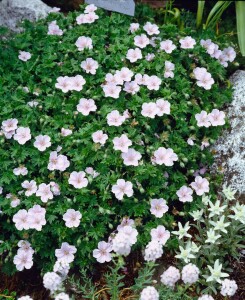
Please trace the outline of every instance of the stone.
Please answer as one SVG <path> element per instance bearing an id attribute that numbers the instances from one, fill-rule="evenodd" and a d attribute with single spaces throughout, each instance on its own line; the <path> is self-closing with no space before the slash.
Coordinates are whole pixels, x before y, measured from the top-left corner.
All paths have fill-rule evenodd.
<path id="1" fill-rule="evenodd" d="M 231 76 L 230 80 L 233 85 L 233 92 L 232 101 L 226 110 L 226 112 L 230 125 L 229 130 L 225 130 L 221 136 L 216 142 L 213 148 L 216 152 L 215 157 L 215 162 L 211 169 L 215 172 L 221 168 L 224 175 L 224 184 L 230 186 L 238 192 L 240 199 L 245 200 L 245 71 L 238 70 Z"/>
<path id="2" fill-rule="evenodd" d="M 103 8 L 110 11 L 113 11 L 125 14 L 132 16 L 134 16 L 135 8 L 135 4 L 133 0 L 119 0 L 115 1 L 107 0 L 85 0 L 85 3 L 92 4 L 96 5 L 98 7 Z"/>
<path id="3" fill-rule="evenodd" d="M 25 18 L 31 21 L 35 21 L 40 18 L 45 18 L 52 9 L 52 8 L 47 5 L 40 0 L 2 0 L 0 3 L 0 26 L 8 27 L 11 30 L 15 32 L 19 32 L 22 30 L 19 26 L 20 22 L 22 22 Z"/>

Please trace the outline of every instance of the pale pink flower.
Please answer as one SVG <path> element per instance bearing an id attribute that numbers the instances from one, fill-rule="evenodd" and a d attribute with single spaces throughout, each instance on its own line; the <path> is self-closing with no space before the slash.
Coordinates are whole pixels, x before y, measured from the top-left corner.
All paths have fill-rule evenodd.
<path id="1" fill-rule="evenodd" d="M 77 22 L 78 21 L 89 24 L 94 23 L 99 17 L 96 13 L 92 12 L 89 13 L 84 15 L 84 17 L 80 17 L 80 19 L 77 18 Z M 76 23 L 80 24 L 78 22 Z"/>
<path id="2" fill-rule="evenodd" d="M 104 85 L 103 86 L 103 90 L 105 94 L 105 97 L 111 97 L 115 99 L 119 98 L 119 95 L 121 91 L 121 87 L 116 85 L 117 84 L 109 83 Z"/>
<path id="3" fill-rule="evenodd" d="M 228 63 L 227 60 L 228 62 L 228 57 L 225 55 L 223 54 L 219 56 L 219 59 L 218 59 L 222 66 L 223 65 L 224 67 L 228 67 Z"/>
<path id="4" fill-rule="evenodd" d="M 205 178 L 200 177 L 202 176 L 197 176 L 196 178 L 195 176 L 195 181 L 190 184 L 191 186 L 195 191 L 197 195 L 201 196 L 205 193 L 208 193 L 209 191 L 209 183 L 207 179 Z"/>
<path id="5" fill-rule="evenodd" d="M 15 175 L 20 176 L 18 175 L 23 175 L 23 176 L 28 174 L 28 171 L 26 167 L 22 166 L 19 167 L 14 169 L 13 172 Z"/>
<path id="6" fill-rule="evenodd" d="M 127 226 L 124 226 L 117 231 L 121 233 L 119 234 L 123 234 L 126 237 L 128 242 L 132 245 L 136 243 L 137 241 L 138 231 L 134 228 L 131 226 L 125 225 Z"/>
<path id="7" fill-rule="evenodd" d="M 52 151 L 50 154 L 49 160 L 48 169 L 52 171 L 53 170 L 57 169 L 58 165 L 58 153 L 56 151 Z"/>
<path id="8" fill-rule="evenodd" d="M 170 103 L 166 100 L 162 99 L 158 99 L 156 102 L 156 105 L 158 109 L 157 115 L 159 116 L 163 116 L 163 114 L 170 114 Z"/>
<path id="9" fill-rule="evenodd" d="M 142 59 L 142 53 L 140 49 L 138 48 L 134 48 L 136 49 L 129 49 L 127 53 L 126 57 L 131 63 L 135 62 L 140 59 Z"/>
<path id="10" fill-rule="evenodd" d="M 194 144 L 194 142 L 192 138 L 188 138 L 187 140 L 187 144 L 191 145 L 192 147 Z"/>
<path id="11" fill-rule="evenodd" d="M 164 77 L 166 78 L 170 78 L 168 77 L 172 78 L 174 77 L 174 73 L 173 72 L 175 69 L 175 65 L 169 61 L 165 61 L 165 68 Z"/>
<path id="12" fill-rule="evenodd" d="M 129 148 L 132 144 L 132 141 L 129 139 L 128 138 L 126 134 L 123 134 L 119 137 L 115 137 L 113 140 L 113 145 L 114 145 L 113 149 L 116 150 L 120 150 L 122 152 L 127 152 L 128 150 L 128 146 Z"/>
<path id="13" fill-rule="evenodd" d="M 121 224 L 117 226 L 117 230 L 119 231 L 121 229 L 125 226 L 133 226 L 135 224 L 134 220 L 133 220 L 128 217 L 124 217 L 121 222 Z"/>
<path id="14" fill-rule="evenodd" d="M 202 46 L 207 49 L 207 47 L 211 45 L 212 44 L 213 44 L 211 40 L 212 39 L 204 40 L 202 38 L 200 42 L 201 46 Z"/>
<path id="15" fill-rule="evenodd" d="M 19 55 L 18 58 L 23 61 L 25 62 L 29 60 L 31 57 L 31 53 L 29 52 L 23 51 L 19 51 Z"/>
<path id="16" fill-rule="evenodd" d="M 131 23 L 130 26 L 129 31 L 132 33 L 136 32 L 139 28 L 140 26 L 140 24 L 138 23 Z"/>
<path id="17" fill-rule="evenodd" d="M 20 240 L 17 245 L 17 246 L 21 248 L 19 250 L 18 248 L 17 254 L 19 251 L 23 251 L 32 255 L 34 254 L 34 250 L 32 249 L 31 245 L 28 241 L 24 240 Z"/>
<path id="18" fill-rule="evenodd" d="M 57 84 L 56 82 L 55 87 L 62 90 L 62 92 L 66 93 L 66 92 L 70 91 L 71 87 L 71 81 L 69 77 L 67 76 L 62 77 L 62 76 L 57 78 Z"/>
<path id="19" fill-rule="evenodd" d="M 131 116 L 131 115 L 128 109 L 126 109 L 123 113 L 124 118 L 125 116 L 125 120 L 130 118 Z"/>
<path id="20" fill-rule="evenodd" d="M 19 271 L 21 271 L 25 269 L 30 269 L 33 265 L 32 254 L 29 253 L 24 251 L 25 250 L 20 250 L 22 251 L 18 251 L 17 255 L 14 256 L 14 260 L 13 261 L 16 266 L 16 269 Z"/>
<path id="21" fill-rule="evenodd" d="M 48 33 L 46 34 L 50 35 L 54 35 L 61 36 L 63 35 L 63 32 L 57 24 L 57 21 L 53 21 L 49 24 L 48 29 Z"/>
<path id="22" fill-rule="evenodd" d="M 56 249 L 55 252 L 55 256 L 57 257 L 57 261 L 61 261 L 64 262 L 69 263 L 73 262 L 74 258 L 74 255 L 77 251 L 76 247 L 68 244 L 67 242 L 63 242 L 60 249 Z"/>
<path id="23" fill-rule="evenodd" d="M 63 128 L 61 128 L 61 135 L 65 137 L 71 135 L 72 134 L 72 130 Z"/>
<path id="24" fill-rule="evenodd" d="M 24 209 L 20 209 L 13 217 L 13 222 L 14 222 L 17 229 L 20 230 L 24 230 L 22 229 L 28 230 L 29 228 L 29 217 L 28 212 Z"/>
<path id="25" fill-rule="evenodd" d="M 106 118 L 107 118 L 107 124 L 110 126 L 118 126 L 122 125 L 125 120 L 125 116 L 121 115 L 120 115 L 119 111 L 115 110 L 112 111 L 108 114 Z"/>
<path id="26" fill-rule="evenodd" d="M 34 230 L 41 231 L 42 229 L 42 225 L 43 227 L 46 223 L 45 214 L 35 213 L 30 213 L 30 209 L 29 211 L 29 224 L 31 229 L 36 229 Z"/>
<path id="27" fill-rule="evenodd" d="M 134 37 L 134 42 L 135 46 L 139 47 L 140 48 L 145 48 L 148 44 L 149 46 L 150 41 L 148 37 L 144 34 L 139 35 Z"/>
<path id="28" fill-rule="evenodd" d="M 80 223 L 80 219 L 82 218 L 82 214 L 78 211 L 73 210 L 75 209 L 68 209 L 64 215 L 63 214 L 63 219 L 65 222 L 65 226 L 69 228 L 76 227 L 78 227 Z"/>
<path id="29" fill-rule="evenodd" d="M 127 166 L 137 166 L 139 165 L 139 161 L 142 157 L 142 155 L 137 151 L 131 148 L 129 148 L 127 152 L 121 154 L 122 160 L 123 158 L 123 163 Z"/>
<path id="30" fill-rule="evenodd" d="M 98 176 L 101 174 L 96 171 L 91 167 L 87 167 L 85 170 L 86 173 L 90 175 L 94 178 L 98 177 Z"/>
<path id="31" fill-rule="evenodd" d="M 145 58 L 147 61 L 151 61 L 155 58 L 155 54 L 153 53 L 148 53 L 145 57 Z"/>
<path id="32" fill-rule="evenodd" d="M 171 40 L 165 40 L 161 42 L 160 43 L 160 49 L 165 51 L 167 53 L 172 53 L 172 51 L 176 49 L 176 47 Z"/>
<path id="33" fill-rule="evenodd" d="M 211 125 L 209 116 L 206 111 L 201 111 L 201 113 L 200 114 L 196 114 L 195 117 L 195 118 L 197 121 L 197 126 L 200 127 L 204 126 L 205 127 L 209 127 Z"/>
<path id="34" fill-rule="evenodd" d="M 178 160 L 178 157 L 171 148 L 167 148 L 167 149 L 163 147 L 159 147 L 154 153 L 155 163 L 161 165 L 163 164 L 167 166 L 173 166 L 174 162 Z"/>
<path id="35" fill-rule="evenodd" d="M 8 119 L 2 122 L 2 126 L 1 128 L 6 132 L 11 132 L 16 130 L 17 128 L 18 120 L 16 119 Z"/>
<path id="36" fill-rule="evenodd" d="M 182 186 L 176 193 L 179 198 L 179 201 L 184 202 L 191 202 L 193 201 L 193 197 L 192 196 L 193 192 L 192 189 L 186 186 Z"/>
<path id="37" fill-rule="evenodd" d="M 64 155 L 59 155 L 58 157 L 57 170 L 61 171 L 65 171 L 70 165 L 70 163 L 66 156 Z"/>
<path id="38" fill-rule="evenodd" d="M 99 66 L 98 62 L 91 58 L 88 58 L 84 61 L 82 61 L 81 66 L 81 68 L 85 70 L 86 73 L 89 73 L 94 75 L 96 74 L 96 70 L 97 70 Z"/>
<path id="39" fill-rule="evenodd" d="M 138 74 L 135 75 L 135 77 L 134 81 L 139 85 L 143 85 L 143 76 L 142 75 L 138 73 Z"/>
<path id="40" fill-rule="evenodd" d="M 162 81 L 160 78 L 155 75 L 151 76 L 149 76 L 147 80 L 147 84 L 146 84 L 148 89 L 151 90 L 159 90 L 160 85 Z"/>
<path id="41" fill-rule="evenodd" d="M 36 137 L 35 138 L 34 147 L 38 149 L 38 150 L 42 152 L 46 150 L 47 148 L 51 146 L 51 138 L 47 135 L 40 135 Z"/>
<path id="42" fill-rule="evenodd" d="M 186 49 L 193 49 L 195 44 L 196 44 L 196 42 L 192 37 L 188 36 L 186 37 L 179 40 L 181 41 L 179 41 L 181 45 L 180 46 L 181 48 Z"/>
<path id="43" fill-rule="evenodd" d="M 209 74 L 205 68 L 200 68 L 198 67 L 193 70 L 194 76 L 198 81 L 197 80 L 197 85 L 201 87 L 202 87 L 207 90 L 211 89 L 211 87 L 214 83 L 213 77 L 212 79 L 210 72 Z"/>
<path id="44" fill-rule="evenodd" d="M 75 75 L 77 76 L 70 77 L 69 80 L 70 90 L 80 91 L 82 90 L 84 85 L 86 82 L 82 75 Z"/>
<path id="45" fill-rule="evenodd" d="M 15 140 L 20 144 L 22 145 L 25 144 L 29 139 L 30 141 L 31 137 L 30 128 L 26 127 L 19 127 L 18 129 L 17 127 L 16 133 L 14 135 L 14 140 Z"/>
<path id="46" fill-rule="evenodd" d="M 137 93 L 140 89 L 139 85 L 134 81 L 130 81 L 132 82 L 125 82 L 124 88 L 123 90 L 133 95 Z"/>
<path id="47" fill-rule="evenodd" d="M 105 77 L 105 80 L 107 84 L 113 84 L 117 85 L 118 84 L 116 79 L 114 75 L 111 73 L 107 73 Z"/>
<path id="48" fill-rule="evenodd" d="M 4 131 L 0 132 L 2 134 L 3 132 L 3 136 L 4 135 L 6 139 L 11 139 L 15 133 L 15 130 L 7 132 Z"/>
<path id="49" fill-rule="evenodd" d="M 40 200 L 45 203 L 48 202 L 49 199 L 53 199 L 53 194 L 50 188 L 50 185 L 49 184 L 45 184 L 43 183 L 39 185 L 36 193 L 36 196 L 38 196 L 42 199 Z"/>
<path id="50" fill-rule="evenodd" d="M 164 226 L 160 225 L 158 226 L 156 227 L 158 228 L 155 228 L 151 229 L 151 236 L 152 240 L 158 241 L 161 245 L 165 245 L 167 241 L 170 237 L 170 232 L 167 230 L 166 230 Z"/>
<path id="51" fill-rule="evenodd" d="M 44 217 L 46 213 L 46 209 L 42 207 L 39 205 L 34 205 L 33 207 L 28 210 L 29 215 L 36 214 L 36 215 L 40 215 Z"/>
<path id="52" fill-rule="evenodd" d="M 54 170 L 65 171 L 70 165 L 70 163 L 65 155 L 57 155 L 59 154 L 55 151 L 52 151 L 50 154 L 48 168 L 50 170 Z"/>
<path id="53" fill-rule="evenodd" d="M 85 18 L 86 16 L 86 14 L 80 14 L 80 15 L 76 17 L 76 21 L 78 25 L 84 24 L 87 23 Z"/>
<path id="54" fill-rule="evenodd" d="M 212 126 L 220 126 L 225 124 L 225 113 L 222 111 L 217 110 L 219 109 L 213 109 L 211 113 L 209 113 L 208 117 L 210 122 Z"/>
<path id="55" fill-rule="evenodd" d="M 226 47 L 223 51 L 223 53 L 228 59 L 228 61 L 233 62 L 236 57 L 236 53 L 234 49 L 235 48 L 229 47 L 227 49 Z"/>
<path id="56" fill-rule="evenodd" d="M 86 6 L 84 12 L 87 13 L 91 13 L 96 11 L 97 9 L 97 8 L 94 4 L 90 4 Z"/>
<path id="57" fill-rule="evenodd" d="M 97 131 L 92 134 L 92 138 L 94 143 L 98 143 L 102 145 L 104 145 L 106 142 L 108 138 L 108 135 L 103 133 L 103 131 L 101 130 L 99 130 Z"/>
<path id="58" fill-rule="evenodd" d="M 26 180 L 20 185 L 25 189 L 26 189 L 25 194 L 28 197 L 36 193 L 37 189 L 37 185 L 35 181 L 33 180 L 30 181 Z"/>
<path id="59" fill-rule="evenodd" d="M 164 215 L 163 214 L 167 212 L 169 208 L 166 204 L 166 200 L 162 198 L 158 199 L 152 199 L 151 202 L 151 207 L 150 212 L 158 218 L 160 218 Z"/>
<path id="60" fill-rule="evenodd" d="M 106 241 L 102 241 L 98 243 L 98 249 L 93 250 L 93 256 L 99 263 L 110 262 L 112 258 L 110 253 L 112 250 L 112 245 L 109 243 L 104 242 Z"/>
<path id="61" fill-rule="evenodd" d="M 88 99 L 82 98 L 81 100 L 80 98 L 79 105 L 78 103 L 77 108 L 78 112 L 82 113 L 85 116 L 87 116 L 91 113 L 89 112 L 93 112 L 97 110 L 97 106 L 95 105 L 95 101 L 92 99 Z"/>
<path id="62" fill-rule="evenodd" d="M 144 117 L 155 118 L 156 115 L 158 114 L 159 110 L 156 104 L 157 103 L 151 102 L 147 103 L 143 103 L 142 105 L 142 108 L 141 113 Z"/>
<path id="63" fill-rule="evenodd" d="M 10 205 L 12 205 L 10 206 L 14 208 L 17 207 L 20 203 L 20 199 L 18 199 L 18 198 L 14 196 L 11 201 Z"/>
<path id="64" fill-rule="evenodd" d="M 143 28 L 147 33 L 147 34 L 151 36 L 152 35 L 158 35 L 160 33 L 159 28 L 156 24 L 153 24 L 149 22 L 145 22 L 147 23 L 143 26 Z"/>
<path id="65" fill-rule="evenodd" d="M 85 172 L 82 171 L 78 172 L 73 171 L 70 175 L 68 182 L 76 188 L 79 189 L 86 187 L 88 184 L 88 179 L 84 176 L 86 175 Z"/>
<path id="66" fill-rule="evenodd" d="M 55 196 L 60 195 L 60 188 L 58 184 L 52 181 L 50 183 L 50 188 L 52 192 Z"/>
<path id="67" fill-rule="evenodd" d="M 130 198 L 133 194 L 133 187 L 132 183 L 123 179 L 118 179 L 116 184 L 112 186 L 112 193 L 114 193 L 116 198 L 119 200 L 122 200 L 125 194 L 126 195 Z"/>
<path id="68" fill-rule="evenodd" d="M 202 141 L 201 145 L 200 149 L 201 147 L 201 151 L 202 150 L 210 145 L 210 144 L 207 140 L 203 140 L 205 141 Z"/>
<path id="69" fill-rule="evenodd" d="M 93 47 L 92 43 L 92 39 L 88 37 L 82 36 L 78 38 L 75 44 L 77 47 L 79 51 L 83 51 L 85 49 L 92 49 Z"/>
<path id="70" fill-rule="evenodd" d="M 221 51 L 217 49 L 220 47 L 216 44 L 212 42 L 208 45 L 204 47 L 207 49 L 207 53 L 212 57 L 216 57 L 218 53 L 218 57 L 220 52 L 221 54 Z"/>
<path id="71" fill-rule="evenodd" d="M 117 84 L 123 84 L 123 82 L 127 82 L 131 81 L 131 79 L 133 76 L 134 75 L 132 71 L 126 67 L 124 67 L 119 71 L 118 69 L 115 74 L 116 75 L 114 75 L 117 82 Z"/>
<path id="72" fill-rule="evenodd" d="M 201 78 L 202 79 L 197 81 L 197 85 L 200 87 L 202 87 L 207 90 L 211 89 L 211 88 L 214 83 L 213 77 L 212 79 L 210 72 L 209 74 L 208 72 L 202 75 L 204 76 Z"/>

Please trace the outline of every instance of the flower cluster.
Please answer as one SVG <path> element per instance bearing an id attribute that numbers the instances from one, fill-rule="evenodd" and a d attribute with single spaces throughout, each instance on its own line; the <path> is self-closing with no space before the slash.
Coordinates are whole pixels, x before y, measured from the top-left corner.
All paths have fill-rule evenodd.
<path id="1" fill-rule="evenodd" d="M 235 48 L 230 47 L 223 49 L 223 51 L 219 49 L 219 45 L 216 44 L 209 39 L 207 40 L 201 40 L 200 43 L 206 50 L 209 55 L 213 58 L 217 59 L 224 67 L 226 67 L 228 66 L 228 62 L 233 62 L 236 57 L 236 53 L 234 49 Z"/>
<path id="2" fill-rule="evenodd" d="M 24 269 L 30 269 L 33 265 L 33 257 L 34 251 L 31 246 L 31 245 L 28 241 L 22 240 L 21 239 L 18 243 L 18 246 L 19 248 L 16 255 L 14 257 L 14 263 L 18 271 L 22 271 Z"/>
<path id="3" fill-rule="evenodd" d="M 140 300 L 159 300 L 159 294 L 156 289 L 152 286 L 147 286 L 147 287 L 143 289 L 140 295 Z"/>
<path id="4" fill-rule="evenodd" d="M 16 237 L 13 247 L 28 235 L 35 252 L 35 257 L 42 265 L 52 263 L 48 260 L 55 255 L 59 262 L 84 266 L 92 256 L 100 263 L 109 262 L 114 254 L 127 256 L 138 239 L 144 248 L 146 261 L 154 261 L 163 255 L 163 247 L 168 248 L 169 230 L 175 221 L 172 212 L 176 202 L 183 208 L 183 213 L 189 212 L 188 202 L 193 202 L 201 196 L 213 191 L 213 182 L 204 171 L 212 159 L 207 147 L 219 134 L 221 125 L 225 122 L 223 113 L 218 110 L 230 97 L 230 92 L 223 89 L 226 69 L 203 50 L 200 54 L 200 38 L 183 34 L 179 36 L 177 28 L 166 25 L 162 28 L 147 20 L 143 25 L 132 23 L 128 16 L 115 13 L 109 15 L 94 5 L 87 5 L 82 12 L 65 15 L 51 13 L 47 19 L 29 27 L 9 44 L 5 40 L 0 55 L 2 65 L 0 75 L 4 80 L 3 88 L 0 92 L 0 101 L 2 105 L 0 142 L 1 172 L 0 184 L 1 200 L 1 240 L 5 241 L 12 235 Z M 182 245 L 180 257 L 188 264 L 198 251 L 193 244 Z M 213 234 L 221 235 L 222 229 L 227 231 L 226 220 L 213 219 L 212 232 L 205 238 L 211 240 Z M 231 219 L 244 221 L 243 208 L 237 204 L 234 208 Z M 179 244 L 188 237 L 188 224 L 179 228 Z M 54 286 L 60 283 L 55 274 L 47 276 L 47 286 L 52 286 L 52 276 L 54 276 Z M 28 255 L 20 266 L 32 266 L 32 256 Z M 201 127 L 207 124 L 215 127 L 205 133 Z M 232 61 L 232 52 L 229 48 L 225 53 Z M 187 267 L 186 276 L 194 279 Z M 7 51 L 11 51 L 11 60 L 7 59 Z M 0 251 L 8 250 L 4 244 Z M 42 26 L 42 31 L 32 26 Z"/>

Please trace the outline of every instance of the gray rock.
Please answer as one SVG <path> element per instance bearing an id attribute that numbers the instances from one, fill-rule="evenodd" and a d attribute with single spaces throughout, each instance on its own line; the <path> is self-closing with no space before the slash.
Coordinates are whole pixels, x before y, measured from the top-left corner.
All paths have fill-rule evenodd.
<path id="1" fill-rule="evenodd" d="M 227 109 L 226 113 L 230 123 L 230 128 L 228 131 L 224 131 L 221 137 L 219 138 L 214 146 L 214 149 L 216 153 L 215 158 L 215 162 L 213 166 L 213 170 L 222 169 L 222 172 L 224 172 L 224 184 L 229 185 L 234 189 L 236 189 L 240 195 L 242 199 L 244 199 L 245 193 L 245 71 L 238 70 L 231 76 L 230 80 L 233 85 L 233 97 L 232 102 Z"/>
<path id="2" fill-rule="evenodd" d="M 85 3 L 91 4 L 95 4 L 97 6 L 105 9 L 111 11 L 113 11 L 125 14 L 132 16 L 134 16 L 135 10 L 135 4 L 133 0 L 119 0 L 115 1 L 107 0 L 85 0 Z"/>
<path id="3" fill-rule="evenodd" d="M 45 4 L 40 0 L 2 0 L 0 3 L 0 26 L 8 27 L 11 31 L 19 32 L 22 30 L 19 26 L 20 22 L 21 22 L 25 19 L 32 21 L 36 21 L 37 19 L 46 17 L 52 8 Z"/>

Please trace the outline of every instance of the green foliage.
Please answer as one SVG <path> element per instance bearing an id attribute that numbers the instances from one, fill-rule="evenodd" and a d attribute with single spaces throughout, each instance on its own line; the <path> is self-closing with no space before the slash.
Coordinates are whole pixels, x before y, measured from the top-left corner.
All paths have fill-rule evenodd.
<path id="1" fill-rule="evenodd" d="M 155 271 L 156 264 L 151 262 L 148 262 L 145 266 L 140 269 L 137 278 L 135 278 L 135 282 L 133 286 L 131 288 L 134 292 L 135 293 L 140 293 L 144 287 L 152 285 L 153 275 Z"/>
<path id="2" fill-rule="evenodd" d="M 15 299 L 16 293 L 14 292 L 10 292 L 7 290 L 3 290 L 2 292 L 0 289 L 0 300 L 15 300 L 16 298 Z"/>
<path id="3" fill-rule="evenodd" d="M 80 271 L 80 275 L 77 279 L 77 276 L 73 275 L 69 277 L 69 282 L 71 291 L 76 295 L 80 295 L 85 299 L 95 300 L 98 299 L 99 295 L 98 294 L 96 295 L 97 289 L 96 291 L 96 287 L 94 284 L 92 280 L 88 275 L 86 270 L 85 269 L 81 269 Z"/>
<path id="4" fill-rule="evenodd" d="M 210 111 L 214 108 L 219 108 L 230 101 L 231 89 L 226 87 L 226 71 L 218 61 L 214 61 L 199 44 L 200 38 L 215 38 L 209 30 L 201 36 L 194 30 L 189 28 L 180 32 L 175 25 L 163 25 L 159 36 L 162 40 L 171 38 L 177 46 L 180 38 L 191 34 L 197 41 L 197 46 L 190 50 L 177 49 L 171 55 L 162 51 L 157 53 L 157 59 L 150 62 L 143 59 L 131 65 L 125 58 L 128 49 L 134 47 L 133 40 L 134 35 L 129 35 L 128 30 L 132 17 L 108 12 L 98 9 L 99 19 L 92 25 L 77 25 L 75 19 L 81 13 L 73 12 L 65 16 L 61 14 L 50 14 L 47 19 L 35 23 L 25 22 L 25 30 L 11 39 L 0 41 L 0 121 L 17 117 L 20 126 L 31 127 L 32 140 L 23 145 L 18 144 L 14 139 L 6 139 L 0 135 L 0 184 L 4 191 L 0 198 L 0 207 L 3 212 L 0 221 L 1 230 L 0 237 L 7 246 L 0 246 L 0 255 L 6 250 L 12 250 L 7 259 L 10 264 L 17 250 L 17 242 L 21 239 L 27 239 L 35 250 L 34 259 L 41 269 L 50 270 L 55 260 L 54 251 L 65 241 L 77 247 L 76 263 L 80 268 L 92 261 L 92 250 L 96 248 L 99 241 L 106 239 L 125 216 L 138 220 L 139 241 L 138 247 L 144 246 L 150 240 L 150 230 L 161 223 L 169 229 L 174 227 L 175 216 L 170 212 L 176 207 L 186 215 L 190 206 L 185 206 L 177 200 L 176 192 L 182 185 L 190 183 L 193 179 L 193 173 L 202 165 L 212 164 L 212 156 L 208 149 L 200 150 L 200 144 L 205 139 L 211 143 L 220 136 L 221 128 L 197 128 L 194 115 L 202 110 Z M 101 87 L 106 74 L 122 68 L 126 66 L 136 73 L 159 76 L 164 81 L 159 91 L 150 91 L 142 86 L 138 94 L 132 95 L 122 92 L 119 99 L 106 98 Z M 17 231 L 12 220 L 13 216 L 18 210 L 31 208 L 35 204 L 45 206 L 47 223 L 42 230 Z M 125 132 L 133 142 L 135 149 L 141 152 L 145 163 L 135 167 L 124 167 L 119 151 L 114 151 L 111 139 Z M 23 180 L 35 180 L 37 184 L 55 181 L 61 187 L 61 194 L 45 204 L 35 195 L 27 197 L 20 193 Z M 140 114 L 142 103 L 156 100 L 162 97 L 171 103 L 171 115 L 153 119 L 147 119 Z M 81 73 L 87 81 L 82 92 L 63 93 L 54 87 L 58 76 L 73 76 Z M 89 177 L 90 183 L 87 189 L 75 189 L 68 184 L 69 174 L 73 171 L 80 171 L 91 165 L 100 175 L 94 179 Z M 152 166 L 151 159 L 153 152 L 160 146 L 173 148 L 180 160 L 172 167 Z M 62 146 L 61 153 L 67 156 L 72 166 L 65 172 L 50 172 L 47 168 L 50 151 L 55 151 L 58 146 Z M 205 90 L 197 86 L 191 75 L 195 66 L 206 67 L 216 81 L 211 90 Z M 134 187 L 134 197 L 118 201 L 111 192 L 111 186 L 121 177 L 132 182 Z M 123 127 L 107 127 L 106 116 L 113 108 L 123 113 L 127 108 L 131 115 Z M 162 197 L 167 200 L 170 210 L 163 218 L 157 219 L 150 214 L 150 199 Z M 79 210 L 83 215 L 79 228 L 68 229 L 61 217 L 70 207 Z M 98 108 L 97 113 L 85 117 L 75 111 L 80 98 L 93 98 Z M 51 136 L 52 147 L 42 153 L 33 147 L 34 137 L 43 134 Z M 79 66 L 88 56 L 98 60 L 99 68 L 95 76 L 87 75 Z M 94 49 L 79 52 L 75 44 L 78 37 L 83 35 L 92 37 Z M 92 133 L 100 129 L 108 133 L 109 139 L 105 147 L 96 146 L 91 139 Z M 55 20 L 64 32 L 63 37 L 47 35 L 48 23 Z M 175 65 L 175 78 L 163 79 L 165 60 L 171 60 Z M 27 176 L 14 176 L 13 169 L 24 164 L 29 171 Z M 21 199 L 21 204 L 14 208 L 10 206 L 10 200 L 5 198 L 8 193 L 17 196 Z M 18 56 L 20 50 L 31 52 L 32 57 L 28 62 L 19 61 Z M 215 192 L 217 176 L 209 175 L 211 194 Z M 72 136 L 62 137 L 60 131 L 62 127 L 73 129 Z M 191 148 L 186 142 L 189 137 L 195 137 L 195 145 Z M 38 107 L 30 107 L 27 103 L 34 100 L 38 102 Z M 144 56 L 155 48 L 146 48 L 142 50 Z M 200 198 L 194 195 L 194 203 Z M 24 91 L 23 87 L 28 87 L 29 92 Z M 171 242 L 169 247 L 176 248 Z M 138 34 L 145 32 L 141 28 Z M 145 146 L 139 145 L 142 140 Z M 167 172 L 169 177 L 163 176 Z"/>
<path id="5" fill-rule="evenodd" d="M 114 260 L 113 262 L 113 266 L 110 266 L 109 269 L 109 273 L 108 271 L 105 275 L 106 287 L 108 288 L 108 292 L 111 297 L 110 299 L 114 300 L 118 300 L 120 296 L 119 297 L 121 289 L 124 287 L 124 284 L 122 280 L 124 279 L 125 275 L 121 275 L 120 272 L 124 264 L 123 258 L 119 256 L 118 260 Z"/>

